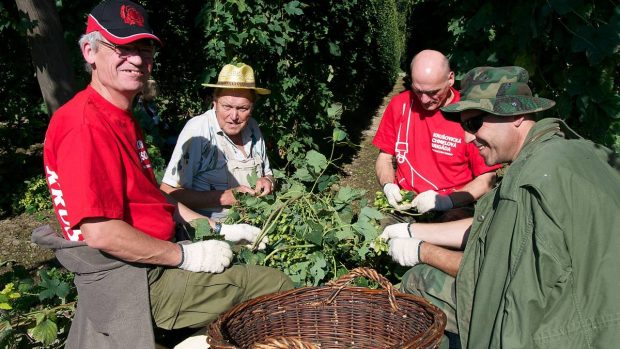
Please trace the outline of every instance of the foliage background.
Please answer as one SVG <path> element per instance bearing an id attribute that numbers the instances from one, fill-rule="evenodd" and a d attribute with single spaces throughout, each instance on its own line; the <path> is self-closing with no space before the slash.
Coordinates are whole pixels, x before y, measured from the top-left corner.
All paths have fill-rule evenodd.
<path id="1" fill-rule="evenodd" d="M 509 5 L 498 0 L 460 3 L 454 0 L 351 0 L 336 2 L 264 1 L 204 1 L 144 1 L 157 31 L 166 45 L 158 54 L 154 76 L 162 89 L 157 104 L 163 121 L 158 127 L 160 136 L 152 139 L 166 161 L 176 136 L 187 119 L 208 109 L 210 91 L 201 87 L 201 83 L 215 80 L 221 66 L 232 61 L 243 61 L 255 67 L 259 84 L 273 90 L 273 94 L 261 100 L 255 114 L 265 133 L 274 165 L 293 171 L 309 149 L 323 150 L 324 140 L 334 127 L 344 126 L 355 143 L 370 118 L 369 112 L 393 82 L 400 68 L 407 73 L 410 58 L 420 49 L 433 48 L 447 53 L 458 76 L 478 65 L 521 65 L 529 70 L 535 94 L 556 100 L 557 106 L 545 115 L 563 118 L 582 135 L 620 151 L 619 47 L 620 43 L 620 9 L 616 1 L 554 0 L 516 1 Z M 41 144 L 49 120 L 30 61 L 25 32 L 34 25 L 20 17 L 13 2 L 1 2 L 0 7 L 0 37 L 6 48 L 0 52 L 0 97 L 4 102 L 0 108 L 0 193 L 0 216 L 18 213 L 27 208 L 18 203 L 27 188 L 41 173 Z M 83 30 L 86 14 L 99 0 L 73 2 L 55 0 L 75 69 L 81 86 L 87 83 L 76 42 Z M 341 107 L 341 113 L 327 113 L 333 107 Z M 13 168 L 19 168 L 20 176 L 12 175 Z M 346 146 L 338 152 L 350 153 Z"/>
<path id="2" fill-rule="evenodd" d="M 172 1 L 153 0 L 143 1 L 150 13 L 152 23 L 165 45 L 158 54 L 154 74 L 161 91 L 157 103 L 162 121 L 157 132 L 162 136 L 152 138 L 165 160 L 169 156 L 178 133 L 188 118 L 203 112 L 210 107 L 208 95 L 212 92 L 201 87 L 200 83 L 215 81 L 220 68 L 226 63 L 242 61 L 255 67 L 258 85 L 272 89 L 272 94 L 260 101 L 255 114 L 269 143 L 270 158 L 275 165 L 293 172 L 309 149 L 321 150 L 334 127 L 362 128 L 385 92 L 391 88 L 402 60 L 408 31 L 406 24 L 413 0 L 377 0 L 365 1 L 349 0 L 337 2 L 257 1 Z M 19 18 L 14 3 L 0 6 L 0 36 L 10 38 L 11 47 L 0 54 L 13 81 L 8 78 L 0 82 L 0 95 L 10 102 L 0 114 L 0 132 L 11 140 L 3 146 L 2 164 L 12 162 L 17 149 L 42 142 L 48 119 L 33 74 L 34 69 L 15 57 L 29 55 L 25 34 L 28 23 Z M 69 47 L 73 50 L 74 65 L 83 86 L 87 83 L 76 42 L 83 31 L 86 13 L 99 1 L 88 0 L 75 3 L 57 0 L 56 3 Z M 18 213 L 26 208 L 17 203 L 26 187 L 24 180 L 34 181 L 41 172 L 40 147 L 21 160 L 25 169 L 19 178 L 3 173 L 2 187 L 11 195 L 0 198 L 0 216 Z M 25 132 L 27 137 L 18 137 L 16 131 Z M 349 153 L 346 146 L 339 151 Z"/>
<path id="3" fill-rule="evenodd" d="M 565 119 L 570 126 L 583 136 L 613 148 L 616 152 L 620 151 L 620 76 L 618 70 L 620 62 L 620 7 L 616 1 L 554 0 L 515 1 L 508 3 L 500 0 L 459 2 L 453 0 L 423 1 L 417 3 L 413 11 L 413 34 L 410 52 L 415 52 L 422 48 L 432 47 L 449 53 L 454 70 L 461 76 L 475 66 L 489 65 L 493 66 L 514 65 L 524 66 L 529 72 L 534 93 L 555 100 L 558 105 L 544 115 Z"/>

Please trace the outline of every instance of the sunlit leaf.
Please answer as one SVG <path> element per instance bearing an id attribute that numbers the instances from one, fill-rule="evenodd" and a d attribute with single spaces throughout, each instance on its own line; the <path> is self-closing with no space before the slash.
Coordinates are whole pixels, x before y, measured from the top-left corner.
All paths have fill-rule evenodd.
<path id="1" fill-rule="evenodd" d="M 307 163 L 314 168 L 315 172 L 319 172 L 323 170 L 327 167 L 328 161 L 327 163 L 327 158 L 322 154 L 314 150 L 312 150 L 307 153 L 306 158 Z"/>
<path id="2" fill-rule="evenodd" d="M 28 333 L 36 340 L 46 345 L 50 345 L 56 340 L 57 336 L 57 324 L 50 319 L 46 318 L 41 321 L 37 323 L 35 327 L 28 330 Z"/>

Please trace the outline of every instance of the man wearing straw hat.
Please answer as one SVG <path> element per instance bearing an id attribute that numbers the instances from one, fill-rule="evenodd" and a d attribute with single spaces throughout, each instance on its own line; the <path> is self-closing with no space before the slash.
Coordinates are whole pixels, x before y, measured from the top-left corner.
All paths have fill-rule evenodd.
<path id="1" fill-rule="evenodd" d="M 421 294 L 445 311 L 449 319 L 447 330 L 459 334 L 462 348 L 611 348 L 620 344 L 620 280 L 617 276 L 620 263 L 620 233 L 620 179 L 618 154 L 582 138 L 558 119 L 548 118 L 537 121 L 535 114 L 555 106 L 552 100 L 533 97 L 528 85 L 528 72 L 519 67 L 480 67 L 473 69 L 464 76 L 461 102 L 442 108 L 445 112 L 460 113 L 461 123 L 467 134 L 466 140 L 475 144 L 488 165 L 506 162 L 510 165 L 498 186 L 479 200 L 473 218 L 445 223 L 428 223 L 398 224 L 387 227 L 381 236 L 389 240 L 389 254 L 402 266 L 415 266 L 403 277 L 402 288 L 405 292 Z"/>
<path id="2" fill-rule="evenodd" d="M 150 162 L 142 132 L 131 112 L 134 99 L 143 88 L 153 68 L 155 44 L 161 43 L 149 25 L 147 13 L 143 7 L 129 0 L 105 0 L 89 13 L 86 32 L 79 40 L 81 52 L 91 75 L 90 84 L 54 113 L 47 131 L 44 146 L 44 161 L 47 180 L 54 206 L 64 237 L 58 236 L 49 225 L 33 232 L 33 241 L 54 250 L 59 261 L 74 274 L 79 298 L 65 348 L 151 348 L 155 347 L 153 324 L 164 329 L 201 328 L 234 305 L 258 296 L 292 288 L 292 282 L 284 273 L 271 268 L 243 265 L 230 265 L 233 257 L 230 245 L 226 241 L 212 240 L 181 244 L 174 241 L 175 222 L 182 223 L 198 218 L 204 218 L 163 194 L 159 189 Z M 219 226 L 224 239 L 234 241 L 255 239 L 260 229 L 244 224 Z"/>
<path id="3" fill-rule="evenodd" d="M 259 196 L 267 195 L 274 190 L 274 180 L 267 156 L 265 142 L 257 123 L 251 116 L 258 95 L 266 95 L 270 93 L 268 89 L 256 87 L 253 69 L 245 63 L 226 64 L 219 74 L 217 83 L 202 85 L 214 88 L 212 109 L 189 120 L 181 132 L 161 184 L 161 189 L 186 205 L 218 221 L 225 217 L 225 208 L 237 202 L 233 193 L 238 192 Z M 253 187 L 249 181 L 254 175 L 257 179 Z"/>

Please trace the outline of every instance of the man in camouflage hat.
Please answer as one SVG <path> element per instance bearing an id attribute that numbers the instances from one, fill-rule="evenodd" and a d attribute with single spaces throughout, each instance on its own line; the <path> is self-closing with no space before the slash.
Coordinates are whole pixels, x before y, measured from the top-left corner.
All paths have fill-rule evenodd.
<path id="1" fill-rule="evenodd" d="M 389 243 L 389 254 L 401 265 L 414 267 L 403 277 L 402 291 L 422 295 L 443 309 L 449 317 L 447 331 L 459 334 L 462 348 L 595 348 L 612 347 L 620 343 L 618 327 L 620 316 L 620 279 L 615 277 L 620 260 L 620 234 L 616 234 L 620 221 L 620 177 L 617 165 L 618 155 L 577 135 L 562 120 L 549 118 L 536 121 L 535 113 L 551 108 L 556 103 L 547 99 L 534 97 L 527 84 L 528 72 L 519 67 L 479 67 L 468 72 L 462 81 L 462 101 L 442 108 L 446 112 L 459 113 L 467 142 L 473 142 L 488 165 L 511 163 L 499 185 L 479 200 L 473 218 L 448 223 L 396 225 L 386 227 L 382 235 Z"/>

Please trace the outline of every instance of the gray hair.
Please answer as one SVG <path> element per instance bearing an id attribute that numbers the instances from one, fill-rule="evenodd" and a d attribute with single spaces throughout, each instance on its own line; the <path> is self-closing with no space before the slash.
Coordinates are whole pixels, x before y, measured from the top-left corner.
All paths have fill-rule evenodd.
<path id="1" fill-rule="evenodd" d="M 95 53 L 98 51 L 99 45 L 98 40 L 102 41 L 106 41 L 102 35 L 99 31 L 94 31 L 89 33 L 81 35 L 79 42 L 80 50 L 84 43 L 89 43 Z M 85 69 L 88 74 L 92 73 L 92 69 L 91 64 L 85 61 Z"/>

